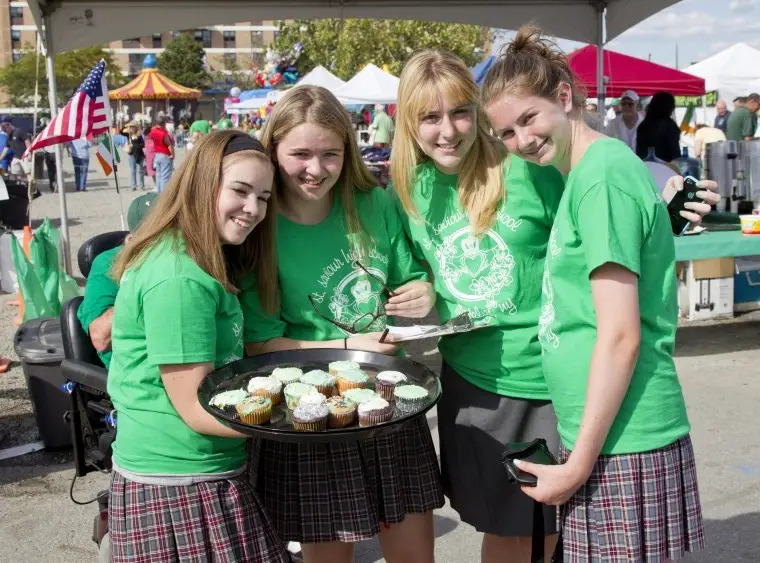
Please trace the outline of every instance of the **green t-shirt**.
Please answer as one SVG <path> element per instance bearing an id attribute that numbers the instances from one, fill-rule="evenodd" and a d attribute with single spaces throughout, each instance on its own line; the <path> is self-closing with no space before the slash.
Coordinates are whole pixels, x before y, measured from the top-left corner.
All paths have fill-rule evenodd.
<path id="1" fill-rule="evenodd" d="M 371 126 L 375 131 L 374 140 L 375 143 L 379 143 L 390 144 L 394 130 L 394 124 L 392 119 L 386 112 L 377 112 Z"/>
<path id="2" fill-rule="evenodd" d="M 355 192 L 355 200 L 360 221 L 373 239 L 366 244 L 368 256 L 363 257 L 349 244 L 343 208 L 337 193 L 329 216 L 317 225 L 304 225 L 293 222 L 280 214 L 278 222 L 277 246 L 281 305 L 279 316 L 273 317 L 263 312 L 250 277 L 244 285 L 240 300 L 245 315 L 245 342 L 262 342 L 281 336 L 300 340 L 319 341 L 348 337 L 348 333 L 329 322 L 325 317 L 349 326 L 355 325 L 359 332 L 382 331 L 387 319 L 381 316 L 371 324 L 367 323 L 386 299 L 381 289 L 384 283 L 391 290 L 413 280 L 427 280 L 427 273 L 413 258 L 396 213 L 386 192 L 378 187 L 368 193 Z M 353 265 L 357 259 L 368 269 L 372 277 Z M 311 295 L 319 314 L 308 300 Z"/>
<path id="3" fill-rule="evenodd" d="M 223 130 L 228 129 L 233 127 L 233 123 L 232 122 L 229 118 L 225 117 L 225 118 L 220 119 L 218 123 L 217 124 L 217 129 L 219 130 Z"/>
<path id="4" fill-rule="evenodd" d="M 198 131 L 204 134 L 208 134 L 211 130 L 211 126 L 208 120 L 195 120 L 191 125 L 189 129 L 190 133 Z"/>
<path id="5" fill-rule="evenodd" d="M 120 467 L 136 473 L 173 475 L 226 472 L 240 468 L 245 461 L 245 440 L 198 434 L 185 424 L 174 408 L 162 383 L 159 365 L 212 362 L 217 368 L 243 356 L 242 313 L 237 297 L 227 292 L 219 282 L 202 270 L 187 253 L 183 240 L 168 236 L 150 249 L 142 262 L 131 268 L 122 276 L 116 302 L 112 338 L 113 355 L 108 378 L 108 392 L 117 411 L 118 429 L 112 457 Z"/>
<path id="6" fill-rule="evenodd" d="M 89 325 L 114 305 L 119 287 L 109 276 L 109 272 L 116 257 L 123 247 L 121 245 L 113 249 L 101 253 L 94 259 L 86 282 L 84 298 L 78 309 L 77 316 L 85 332 L 89 335 Z M 108 368 L 111 360 L 112 352 L 109 350 L 98 354 L 105 367 Z"/>
<path id="7" fill-rule="evenodd" d="M 607 263 L 619 264 L 637 275 L 641 330 L 640 353 L 629 388 L 602 449 L 602 454 L 621 454 L 647 451 L 668 445 L 689 432 L 684 400 L 672 357 L 678 315 L 673 238 L 668 213 L 646 167 L 624 143 L 612 138 L 595 141 L 569 175 L 551 235 L 543 286 L 543 300 L 539 330 L 546 378 L 559 422 L 560 435 L 566 447 L 572 449 L 578 434 L 584 408 L 591 356 L 596 340 L 596 318 L 589 277 L 595 269 Z"/>
<path id="8" fill-rule="evenodd" d="M 727 123 L 726 132 L 726 140 L 743 141 L 745 137 L 754 137 L 756 121 L 753 115 L 747 107 L 737 107 L 730 115 Z"/>
<path id="9" fill-rule="evenodd" d="M 457 175 L 442 174 L 429 160 L 418 167 L 413 199 L 422 220 L 410 217 L 397 205 L 402 223 L 416 255 L 429 263 L 434 277 L 437 296 L 436 306 L 442 323 L 467 311 L 473 320 L 487 320 L 491 326 L 467 333 L 440 338 L 439 349 L 444 360 L 468 381 L 489 392 L 520 398 L 548 399 L 548 392 L 541 368 L 541 349 L 537 337 L 541 292 L 540 287 L 549 233 L 562 192 L 563 179 L 555 169 L 535 166 L 513 156 L 504 162 L 506 200 L 499 212 L 494 226 L 480 239 L 472 237 L 469 219 L 458 200 Z"/>

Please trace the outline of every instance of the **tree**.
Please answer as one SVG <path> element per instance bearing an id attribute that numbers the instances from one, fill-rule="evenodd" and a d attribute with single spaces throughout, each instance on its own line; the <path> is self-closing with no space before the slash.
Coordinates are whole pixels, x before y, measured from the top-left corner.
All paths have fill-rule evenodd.
<path id="1" fill-rule="evenodd" d="M 469 67 L 481 61 L 484 46 L 491 33 L 490 29 L 472 25 L 456 24 L 411 20 L 324 19 L 320 20 L 298 20 L 281 24 L 274 48 L 281 53 L 287 52 L 298 42 L 303 42 L 304 50 L 296 65 L 302 75 L 321 64 L 343 79 L 349 79 L 368 63 L 373 63 L 382 68 L 385 64 L 391 74 L 398 75 L 404 63 L 411 53 L 424 47 L 445 49 L 462 58 Z"/>
<path id="2" fill-rule="evenodd" d="M 102 46 L 94 46 L 66 52 L 55 56 L 54 65 L 57 84 L 58 102 L 60 106 L 70 98 L 99 60 L 105 59 L 107 71 L 106 77 L 109 88 L 121 85 L 124 79 L 119 69 L 114 62 L 112 53 L 105 51 Z M 28 50 L 24 53 L 20 60 L 0 70 L 0 86 L 6 89 L 11 102 L 15 106 L 28 106 L 34 104 L 35 78 L 35 64 L 36 56 L 34 48 L 27 45 Z M 45 57 L 39 56 L 39 92 L 41 105 L 47 107 L 48 86 Z"/>
<path id="3" fill-rule="evenodd" d="M 205 62 L 205 53 L 202 45 L 196 41 L 188 34 L 183 34 L 169 42 L 163 52 L 157 58 L 158 70 L 172 80 L 184 86 L 194 88 L 203 89 L 210 86 L 212 79 L 206 69 Z"/>

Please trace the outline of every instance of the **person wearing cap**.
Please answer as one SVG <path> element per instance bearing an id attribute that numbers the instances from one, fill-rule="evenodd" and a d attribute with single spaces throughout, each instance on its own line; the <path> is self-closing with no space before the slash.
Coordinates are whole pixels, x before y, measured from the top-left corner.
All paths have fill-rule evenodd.
<path id="1" fill-rule="evenodd" d="M 173 171 L 174 149 L 174 142 L 171 136 L 165 127 L 166 119 L 164 115 L 160 114 L 156 117 L 156 122 L 154 126 L 150 131 L 149 135 L 153 142 L 155 154 L 154 161 L 154 165 L 156 173 L 155 181 L 156 185 L 156 190 L 159 194 L 167 187 Z"/>
<path id="2" fill-rule="evenodd" d="M 637 129 L 643 119 L 638 110 L 639 95 L 632 90 L 627 90 L 621 95 L 620 103 L 621 113 L 607 124 L 606 135 L 621 140 L 634 151 L 636 150 Z"/>
<path id="3" fill-rule="evenodd" d="M 86 282 L 84 299 L 79 307 L 77 315 L 84 330 L 89 336 L 93 345 L 105 367 L 109 367 L 111 359 L 111 332 L 113 320 L 114 306 L 119 287 L 109 274 L 118 253 L 124 248 L 123 244 L 112 249 L 102 252 L 94 259 Z M 154 200 L 159 196 L 155 193 L 148 193 L 136 198 L 131 204 L 128 210 L 127 222 L 130 232 L 134 232 L 148 213 L 152 209 Z"/>

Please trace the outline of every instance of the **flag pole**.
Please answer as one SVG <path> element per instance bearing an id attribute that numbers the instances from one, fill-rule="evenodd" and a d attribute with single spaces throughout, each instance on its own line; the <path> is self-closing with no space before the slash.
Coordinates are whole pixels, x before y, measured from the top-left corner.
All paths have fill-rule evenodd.
<path id="1" fill-rule="evenodd" d="M 62 144 L 55 144 L 55 155 L 57 172 L 56 176 L 58 188 L 60 207 L 61 233 L 61 250 L 64 262 L 64 269 L 67 274 L 73 275 L 70 252 L 70 244 L 65 187 L 63 180 Z M 49 87 L 48 91 L 51 116 L 51 121 L 57 114 L 57 86 L 54 65 L 54 53 L 52 41 L 53 36 L 50 15 L 44 15 L 45 28 L 49 31 L 45 34 L 46 65 Z M 37 33 L 42 33 L 40 28 Z"/>
<path id="2" fill-rule="evenodd" d="M 113 140 L 112 127 L 109 126 L 108 132 L 112 154 L 113 166 L 113 176 L 115 187 L 119 200 L 121 226 L 122 230 L 126 230 L 122 199 L 119 188 L 118 175 L 118 168 L 116 158 L 116 148 Z"/>

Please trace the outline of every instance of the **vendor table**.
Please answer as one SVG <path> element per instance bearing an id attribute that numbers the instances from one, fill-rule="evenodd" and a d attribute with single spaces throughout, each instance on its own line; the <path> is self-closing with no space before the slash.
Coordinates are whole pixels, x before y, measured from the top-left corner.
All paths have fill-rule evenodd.
<path id="1" fill-rule="evenodd" d="M 740 230 L 734 231 L 707 231 L 697 235 L 676 237 L 675 242 L 676 261 L 685 261 L 698 260 L 722 257 L 735 257 L 760 255 L 760 235 L 743 235 Z"/>

